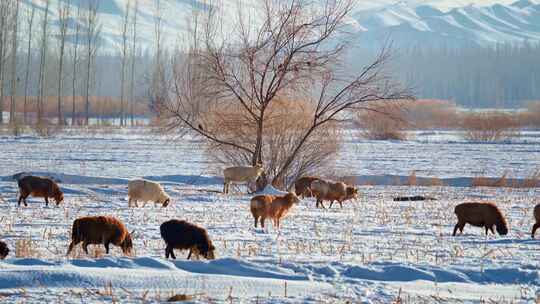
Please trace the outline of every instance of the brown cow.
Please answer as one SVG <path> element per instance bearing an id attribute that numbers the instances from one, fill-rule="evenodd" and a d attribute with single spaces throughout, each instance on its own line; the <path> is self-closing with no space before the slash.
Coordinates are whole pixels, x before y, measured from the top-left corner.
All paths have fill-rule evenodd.
<path id="1" fill-rule="evenodd" d="M 533 214 L 533 215 L 535 219 L 535 224 L 533 225 L 531 237 L 534 238 L 536 230 L 539 228 L 540 228 L 540 204 L 537 204 L 534 209 Z"/>
<path id="2" fill-rule="evenodd" d="M 64 200 L 63 194 L 58 185 L 54 181 L 49 178 L 34 176 L 26 176 L 18 180 L 18 184 L 20 195 L 18 199 L 18 206 L 20 206 L 21 200 L 23 201 L 25 206 L 27 206 L 26 198 L 30 195 L 37 197 L 43 197 L 45 201 L 47 207 L 49 203 L 48 198 L 50 197 L 55 199 L 57 206 Z"/>
<path id="3" fill-rule="evenodd" d="M 458 229 L 463 233 L 463 228 L 467 223 L 473 226 L 480 227 L 485 227 L 486 237 L 489 229 L 494 234 L 495 234 L 493 226 L 496 226 L 497 232 L 501 235 L 506 235 L 508 232 L 507 224 L 503 214 L 502 213 L 495 204 L 488 202 L 468 202 L 460 204 L 455 207 L 455 213 L 458 219 L 458 223 L 454 226 L 453 236 L 455 236 Z"/>
<path id="4" fill-rule="evenodd" d="M 311 176 L 307 176 L 299 179 L 295 182 L 295 191 L 296 195 L 302 197 L 302 198 L 307 197 L 311 197 L 313 196 L 311 188 L 311 183 L 316 180 L 320 180 L 320 178 Z"/>
<path id="5" fill-rule="evenodd" d="M 125 255 L 130 255 L 133 247 L 131 235 L 121 221 L 113 217 L 105 216 L 96 216 L 92 217 L 84 217 L 76 219 L 73 223 L 72 228 L 72 239 L 67 254 L 68 256 L 73 248 L 75 246 L 81 242 L 83 242 L 82 246 L 86 254 L 88 254 L 88 250 L 87 246 L 90 244 L 103 244 L 105 247 L 107 255 L 109 252 L 109 247 L 111 243 L 120 247 Z"/>

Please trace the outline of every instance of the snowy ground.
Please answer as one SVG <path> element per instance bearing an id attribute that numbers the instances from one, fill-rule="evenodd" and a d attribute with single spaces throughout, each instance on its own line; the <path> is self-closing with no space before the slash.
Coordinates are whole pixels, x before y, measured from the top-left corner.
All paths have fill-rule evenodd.
<path id="1" fill-rule="evenodd" d="M 345 204 L 344 209 L 317 210 L 312 200 L 304 200 L 283 223 L 282 231 L 254 229 L 248 208 L 249 196 L 238 193 L 226 196 L 218 192 L 223 187 L 212 166 L 197 151 L 197 142 L 174 142 L 141 129 L 131 129 L 108 134 L 98 132 L 82 135 L 68 132 L 51 139 L 0 137 L 0 204 L 4 205 L 0 220 L 0 239 L 7 242 L 12 251 L 8 258 L 0 263 L 0 301 L 5 302 L 96 302 L 114 300 L 122 302 L 159 302 L 175 294 L 193 295 L 195 301 L 272 303 L 283 302 L 333 303 L 358 302 L 387 303 L 400 298 L 407 303 L 430 302 L 533 302 L 540 293 L 540 240 L 530 240 L 533 206 L 539 202 L 540 190 L 446 187 L 361 186 L 361 199 Z M 349 164 L 348 175 L 407 175 L 415 169 L 418 175 L 445 177 L 470 177 L 481 171 L 495 177 L 511 167 L 516 176 L 525 176 L 540 165 L 540 133 L 532 132 L 514 142 L 502 144 L 478 144 L 461 142 L 455 134 L 421 133 L 411 142 L 372 142 L 349 139 L 337 166 Z M 125 258 L 117 247 L 106 257 L 102 248 L 93 247 L 90 258 L 79 251 L 69 258 L 65 256 L 72 221 L 81 215 L 113 215 L 122 219 L 135 234 L 136 258 Z M 213 261 L 187 261 L 183 252 L 176 261 L 164 260 L 164 246 L 159 235 L 159 224 L 171 218 L 185 219 L 207 227 L 217 249 L 218 258 Z M 451 237 L 454 222 L 453 207 L 464 200 L 495 200 L 507 216 L 511 231 L 506 237 L 494 236 L 484 237 L 480 229 L 467 226 L 463 236 Z M 22 171 L 50 174 L 59 180 L 66 195 L 65 205 L 46 208 L 40 199 L 31 199 L 28 208 L 16 208 L 17 187 L 11 176 Z M 165 209 L 148 205 L 144 208 L 127 209 L 127 179 L 143 177 L 159 181 L 173 198 L 172 206 Z M 437 201 L 415 202 L 392 202 L 393 195 L 424 194 L 437 197 Z"/>

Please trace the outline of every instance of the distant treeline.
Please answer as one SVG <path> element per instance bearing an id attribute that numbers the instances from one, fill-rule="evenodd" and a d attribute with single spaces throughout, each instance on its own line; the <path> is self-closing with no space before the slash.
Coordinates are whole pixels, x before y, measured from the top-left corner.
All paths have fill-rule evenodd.
<path id="1" fill-rule="evenodd" d="M 526 102 L 533 100 L 540 100 L 540 45 L 527 43 L 519 45 L 500 44 L 493 47 L 473 47 L 465 49 L 445 48 L 416 48 L 397 50 L 393 64 L 395 68 L 391 70 L 396 72 L 400 79 L 412 87 L 420 98 L 433 98 L 451 100 L 462 106 L 469 108 L 490 107 L 512 108 L 524 106 Z"/>
<path id="2" fill-rule="evenodd" d="M 396 49 L 387 69 L 389 73 L 411 87 L 419 98 L 427 98 L 451 100 L 464 107 L 471 108 L 486 107 L 490 108 L 497 107 L 512 108 L 525 106 L 528 101 L 540 100 L 540 46 L 526 43 L 518 46 L 507 45 L 498 45 L 494 47 L 474 47 L 465 49 L 445 48 L 424 48 Z M 95 84 L 93 95 L 116 97 L 120 96 L 120 82 L 121 56 L 117 54 L 101 54 L 95 60 Z M 141 53 L 137 56 L 136 89 L 139 98 L 147 95 L 150 88 L 154 59 L 151 53 Z M 352 60 L 354 68 L 361 66 L 363 61 L 373 57 L 372 51 L 356 50 Z M 29 95 L 37 95 L 37 70 L 30 73 Z M 50 94 L 56 95 L 55 86 L 57 75 L 53 73 L 47 73 L 46 81 L 51 83 L 45 87 L 50 89 Z M 32 55 L 31 70 L 36 70 L 39 66 L 39 53 Z M 24 67 L 25 53 L 21 52 L 19 66 Z M 49 62 L 51 72 L 55 70 L 55 61 L 52 57 Z M 20 80 L 18 92 L 22 92 L 24 85 Z M 9 86 L 6 80 L 4 92 L 9 93 Z M 72 88 L 66 86 L 67 96 Z M 70 77 L 68 69 L 66 77 Z M 167 53 L 164 57 L 171 57 Z"/>

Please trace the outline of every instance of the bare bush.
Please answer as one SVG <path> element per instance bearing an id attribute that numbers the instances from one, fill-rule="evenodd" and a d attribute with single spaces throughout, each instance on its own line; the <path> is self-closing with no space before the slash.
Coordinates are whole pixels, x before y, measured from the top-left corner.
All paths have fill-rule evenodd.
<path id="1" fill-rule="evenodd" d="M 524 126 L 526 126 L 536 128 L 540 128 L 540 101 L 535 101 L 537 102 L 532 102 L 527 105 L 527 109 L 524 113 L 520 113 L 520 120 Z"/>
<path id="2" fill-rule="evenodd" d="M 298 142 L 309 127 L 312 117 L 310 113 L 314 110 L 309 103 L 301 100 L 293 101 L 278 100 L 270 106 L 264 121 L 266 131 L 263 137 L 263 154 L 266 160 L 264 165 L 266 176 L 275 176 L 283 163 L 294 150 Z M 282 188 L 292 185 L 297 178 L 308 173 L 326 171 L 333 165 L 334 156 L 342 144 L 342 137 L 336 124 L 328 124 L 326 128 L 319 129 L 308 139 L 287 171 L 282 175 L 282 179 L 273 181 L 274 186 Z M 253 144 L 253 140 L 256 136 L 256 127 L 254 122 L 246 118 L 247 114 L 245 110 L 233 104 L 224 104 L 222 108 L 215 108 L 202 119 L 200 126 L 209 132 L 220 132 L 224 137 L 246 145 Z M 219 164 L 226 165 L 240 165 L 248 163 L 251 156 L 249 152 L 243 151 L 238 151 L 233 147 L 214 142 L 210 142 L 205 151 L 213 159 Z"/>
<path id="3" fill-rule="evenodd" d="M 356 117 L 355 124 L 359 129 L 359 133 L 362 138 L 373 140 L 407 140 L 407 132 L 406 130 L 407 124 L 405 116 L 405 110 L 401 105 L 401 103 L 387 103 L 381 104 L 375 103 L 367 106 L 358 112 Z"/>
<path id="4" fill-rule="evenodd" d="M 424 130 L 433 129 L 450 129 L 457 128 L 460 122 L 458 110 L 456 104 L 450 101 L 442 100 L 427 99 L 425 100 L 405 101 L 399 102 L 403 110 L 403 119 L 408 122 L 408 127 L 411 128 Z"/>
<path id="5" fill-rule="evenodd" d="M 465 113 L 462 122 L 462 129 L 464 130 L 463 137 L 467 140 L 474 141 L 491 142 L 505 140 L 518 136 L 519 136 L 519 129 L 520 125 L 515 115 L 499 112 L 483 112 L 479 113 Z"/>
<path id="6" fill-rule="evenodd" d="M 44 137 L 46 138 L 51 137 L 58 133 L 62 130 L 62 127 L 55 124 L 46 119 L 42 119 L 42 120 L 33 125 L 31 125 L 31 128 L 36 135 L 40 137 Z"/>

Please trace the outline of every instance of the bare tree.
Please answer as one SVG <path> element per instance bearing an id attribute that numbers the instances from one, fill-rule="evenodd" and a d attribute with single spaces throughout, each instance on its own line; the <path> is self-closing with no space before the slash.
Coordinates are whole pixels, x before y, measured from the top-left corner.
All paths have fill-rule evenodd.
<path id="1" fill-rule="evenodd" d="M 136 64 L 135 66 L 136 61 L 137 43 L 137 26 L 138 4 L 138 0 L 134 0 L 135 2 L 132 16 L 133 20 L 132 25 L 132 36 L 131 59 L 131 68 L 130 91 L 130 123 L 132 127 L 134 124 L 134 113 L 135 91 L 134 86 L 135 82 Z"/>
<path id="2" fill-rule="evenodd" d="M 17 93 L 17 86 L 19 79 L 17 75 L 17 65 L 18 43 L 18 30 L 19 14 L 19 10 L 20 0 L 14 0 L 13 9 L 13 16 L 11 20 L 12 26 L 12 32 L 11 37 L 12 41 L 11 52 L 11 76 L 10 109 L 10 124 L 14 124 L 16 122 L 15 109 L 15 100 Z"/>
<path id="3" fill-rule="evenodd" d="M 42 30 L 40 46 L 40 55 L 39 78 L 39 95 L 37 105 L 37 110 L 38 124 L 41 124 L 43 119 L 44 109 L 45 82 L 45 75 L 46 63 L 48 44 L 48 26 L 49 8 L 50 0 L 44 0 L 45 4 L 43 15 L 42 26 L 41 30 Z"/>
<path id="4" fill-rule="evenodd" d="M 77 68 L 79 63 L 78 52 L 79 43 L 80 35 L 81 20 L 82 16 L 81 15 L 80 4 L 77 9 L 77 14 L 75 28 L 75 40 L 73 44 L 72 57 L 73 70 L 72 81 L 72 102 L 71 125 L 73 126 L 76 122 L 76 99 L 77 79 L 77 75 L 78 71 Z"/>
<path id="5" fill-rule="evenodd" d="M 88 9 L 85 16 L 86 40 L 86 58 L 87 62 L 86 71 L 85 100 L 85 125 L 89 125 L 90 107 L 90 94 L 92 79 L 92 68 L 99 45 L 99 37 L 101 29 L 98 12 L 99 6 L 99 0 L 90 0 L 88 3 Z"/>
<path id="6" fill-rule="evenodd" d="M 162 107 L 166 94 L 165 74 L 163 60 L 163 50 L 162 46 L 163 40 L 162 34 L 163 28 L 162 24 L 163 20 L 161 9 L 161 4 L 160 0 L 156 0 L 154 8 L 154 22 L 155 40 L 154 68 L 152 78 L 152 83 L 150 90 L 151 106 L 153 111 L 160 117 Z"/>
<path id="7" fill-rule="evenodd" d="M 24 115 L 24 119 L 23 117 L 24 124 L 28 124 L 28 90 L 30 79 L 30 72 L 31 64 L 32 50 L 31 48 L 32 46 L 33 28 L 35 12 L 35 6 L 31 5 L 29 14 L 30 14 L 27 18 L 28 25 L 27 29 L 28 33 L 28 39 L 26 59 L 26 63 L 24 89 L 24 103 L 23 107 Z"/>
<path id="8" fill-rule="evenodd" d="M 10 22 L 12 3 L 12 1 L 0 1 L 0 124 L 4 123 L 3 119 L 4 103 L 4 77 L 6 73 L 5 68 L 7 62 L 8 56 L 8 45 L 7 47 L 9 36 Z"/>
<path id="9" fill-rule="evenodd" d="M 63 86 L 63 70 L 64 60 L 65 46 L 67 34 L 68 25 L 71 15 L 70 11 L 71 7 L 71 2 L 68 0 L 66 3 L 62 2 L 58 2 L 58 17 L 59 33 L 58 37 L 59 47 L 59 57 L 58 74 L 57 109 L 57 113 L 58 125 L 60 126 L 65 124 L 62 107 Z"/>
<path id="10" fill-rule="evenodd" d="M 178 60 L 174 69 L 175 96 L 165 107 L 173 122 L 172 127 L 185 128 L 224 149 L 225 153 L 230 153 L 231 149 L 240 155 L 244 155 L 240 161 L 252 165 L 262 162 L 274 185 L 285 186 L 285 177 L 306 146 L 317 132 L 333 124 L 339 124 L 346 120 L 348 113 L 361 108 L 363 103 L 370 101 L 382 101 L 409 98 L 408 94 L 390 81 L 383 69 L 389 57 L 389 49 L 385 46 L 372 62 L 353 75 L 343 68 L 343 60 L 349 41 L 345 31 L 346 22 L 353 8 L 353 0 L 325 0 L 322 4 L 298 0 L 286 1 L 261 0 L 262 15 L 254 17 L 260 21 L 255 25 L 246 23 L 247 18 L 239 7 L 234 34 L 220 33 L 215 12 L 210 11 L 204 30 L 204 47 L 190 51 L 186 60 Z M 306 100 L 310 106 L 304 108 L 309 117 L 308 124 L 302 126 L 290 140 L 286 156 L 281 159 L 274 170 L 268 170 L 269 155 L 264 154 L 270 144 L 265 140 L 268 130 L 268 116 L 276 100 Z M 253 126 L 254 132 L 250 138 L 234 137 L 222 132 L 223 128 L 208 128 L 200 123 L 224 106 L 238 109 L 241 122 Z"/>
<path id="11" fill-rule="evenodd" d="M 121 68 L 121 79 L 120 86 L 121 90 L 120 111 L 120 125 L 123 126 L 125 125 L 125 81 L 126 63 L 128 55 L 128 45 L 127 41 L 128 37 L 128 32 L 129 14 L 131 2 L 132 1 L 128 0 L 126 4 L 122 28 L 122 48 L 121 55 L 122 59 Z"/>

